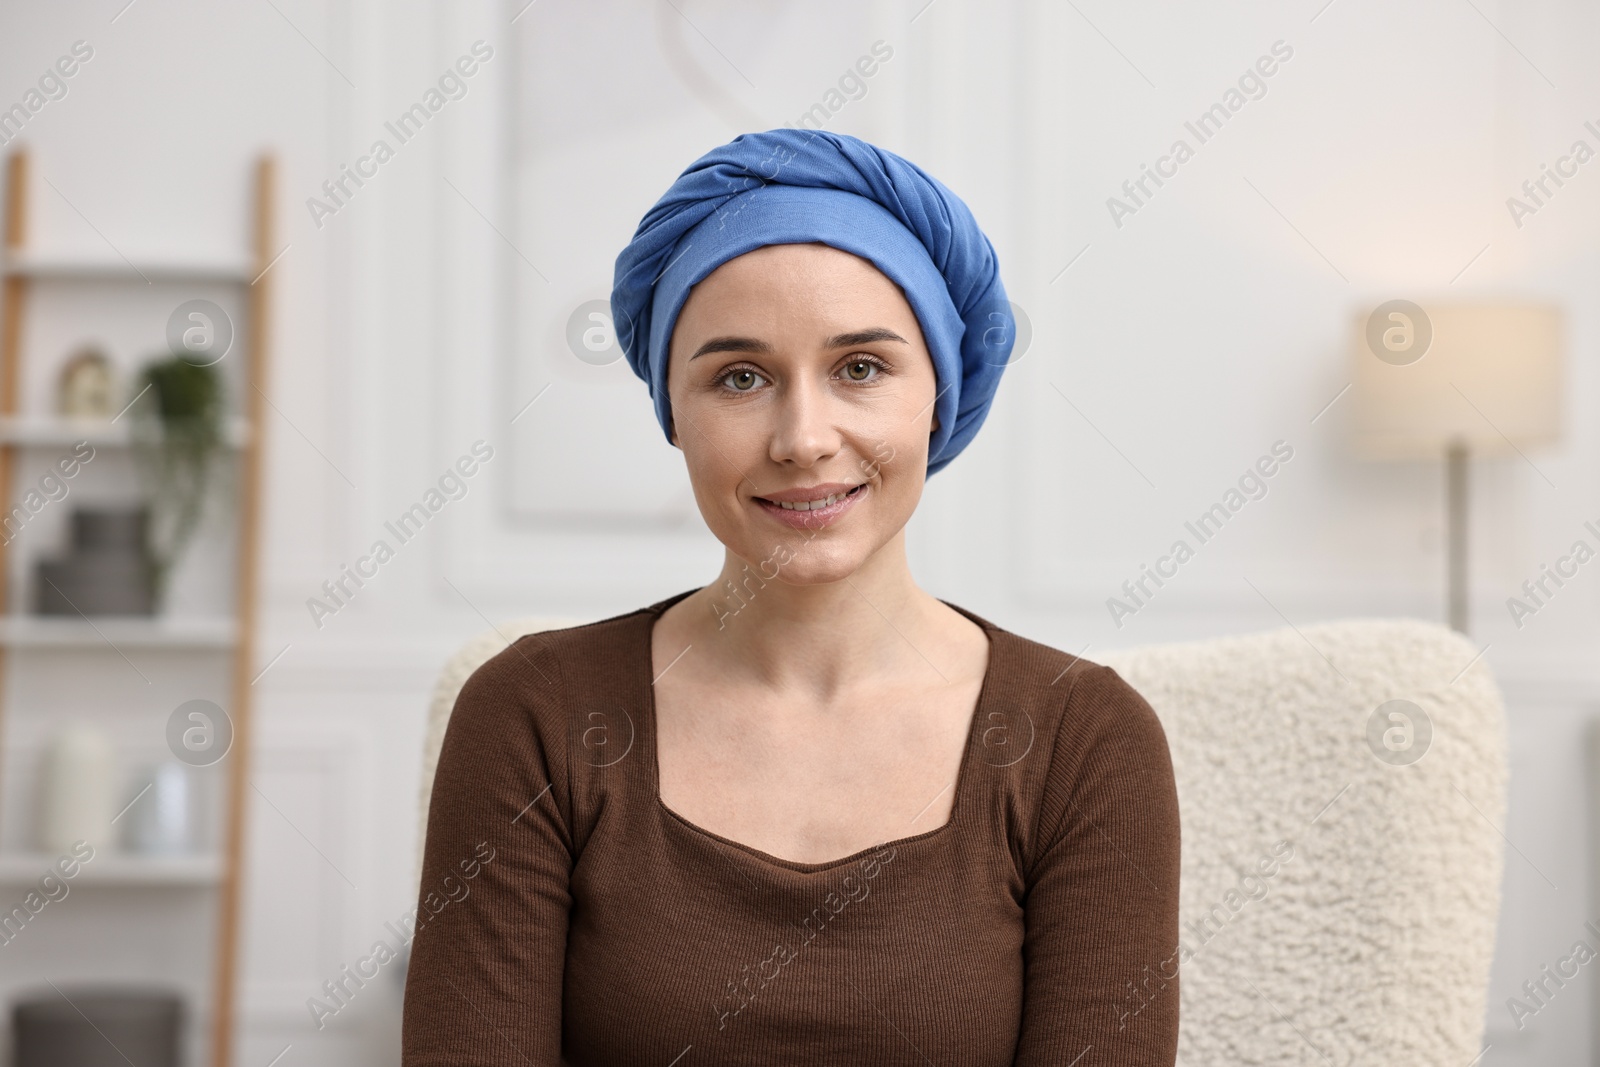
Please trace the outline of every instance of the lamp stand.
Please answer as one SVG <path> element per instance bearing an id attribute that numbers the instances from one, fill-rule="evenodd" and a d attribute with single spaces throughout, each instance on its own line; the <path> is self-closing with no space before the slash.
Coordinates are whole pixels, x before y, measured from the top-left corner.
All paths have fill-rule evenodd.
<path id="1" fill-rule="evenodd" d="M 1466 444 L 1458 440 L 1448 446 L 1446 456 L 1447 556 L 1447 612 L 1449 625 L 1458 632 L 1466 633 L 1468 624 L 1467 522 L 1468 464 L 1468 450 Z"/>

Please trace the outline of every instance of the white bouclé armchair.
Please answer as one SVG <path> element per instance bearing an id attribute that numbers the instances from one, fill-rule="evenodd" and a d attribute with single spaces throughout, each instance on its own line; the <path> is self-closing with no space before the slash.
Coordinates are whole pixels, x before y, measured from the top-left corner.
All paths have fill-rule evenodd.
<path id="1" fill-rule="evenodd" d="M 1189 1067 L 1380 1064 L 1413 1067 L 1464 1067 L 1479 1057 L 1499 904 L 1508 772 L 1503 705 L 1489 669 L 1466 638 L 1432 622 L 1365 618 L 1202 641 L 1126 649 L 1088 657 L 1114 668 L 1146 698 L 1162 720 L 1172 753 L 1182 820 L 1180 1064 Z M 440 745 L 456 695 L 471 672 L 518 635 L 575 623 L 576 619 L 515 621 L 474 639 L 448 662 L 436 686 L 428 721 L 421 788 L 422 828 Z M 1143 990 L 1129 990 L 1131 1006 L 1163 993 L 1153 974 Z"/>

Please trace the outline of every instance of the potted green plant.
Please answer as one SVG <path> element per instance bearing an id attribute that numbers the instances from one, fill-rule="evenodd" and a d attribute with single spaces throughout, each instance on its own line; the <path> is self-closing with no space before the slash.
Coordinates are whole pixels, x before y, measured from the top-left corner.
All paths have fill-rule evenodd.
<path id="1" fill-rule="evenodd" d="M 164 599 L 173 569 L 198 528 L 214 478 L 216 460 L 224 445 L 224 396 L 220 377 L 214 365 L 196 365 L 177 354 L 146 363 L 133 387 L 140 400 L 132 406 L 134 458 L 150 505 L 149 546 L 157 598 Z"/>

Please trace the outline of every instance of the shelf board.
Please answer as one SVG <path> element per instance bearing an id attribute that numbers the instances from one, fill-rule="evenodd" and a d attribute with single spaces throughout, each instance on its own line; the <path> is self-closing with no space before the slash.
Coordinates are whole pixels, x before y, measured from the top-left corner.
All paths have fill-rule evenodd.
<path id="1" fill-rule="evenodd" d="M 216 884 L 221 880 L 223 864 L 220 855 L 204 854 L 165 856 L 121 853 L 98 847 L 92 859 L 80 864 L 78 873 L 66 883 L 73 887 L 88 885 L 129 886 L 196 886 Z M 44 874 L 54 872 L 58 856 L 41 853 L 12 853 L 0 855 L 0 885 L 13 886 L 37 882 Z"/>
<path id="2" fill-rule="evenodd" d="M 0 647 L 50 649 L 100 648 L 109 651 L 122 648 L 173 649 L 231 649 L 237 641 L 237 625 L 232 618 L 184 618 L 131 616 L 55 617 L 14 615 L 0 617 Z"/>
<path id="3" fill-rule="evenodd" d="M 135 259 L 130 261 L 115 257 L 109 258 L 80 256 L 44 255 L 23 252 L 8 255 L 0 265 L 0 274 L 36 279 L 96 281 L 250 283 L 256 274 L 249 261 L 231 258 L 195 259 L 159 255 Z"/>
<path id="4" fill-rule="evenodd" d="M 130 421 L 72 419 L 61 417 L 0 417 L 0 444 L 14 444 L 26 447 L 71 447 L 81 441 L 100 447 L 128 447 L 131 443 Z M 225 443 L 234 448 L 242 447 L 249 440 L 249 425 L 243 418 L 231 418 L 224 421 L 223 431 Z"/>

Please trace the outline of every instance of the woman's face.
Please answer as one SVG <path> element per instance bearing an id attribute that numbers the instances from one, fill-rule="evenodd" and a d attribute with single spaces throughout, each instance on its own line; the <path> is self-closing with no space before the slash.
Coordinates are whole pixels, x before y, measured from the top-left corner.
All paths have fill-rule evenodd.
<path id="1" fill-rule="evenodd" d="M 683 452 L 699 508 L 716 538 L 765 578 L 803 585 L 843 580 L 901 531 L 920 500 L 926 471 L 937 379 L 916 317 L 898 286 L 863 258 L 819 243 L 768 245 L 723 263 L 692 289 L 673 330 L 668 370 L 674 442 Z"/>

